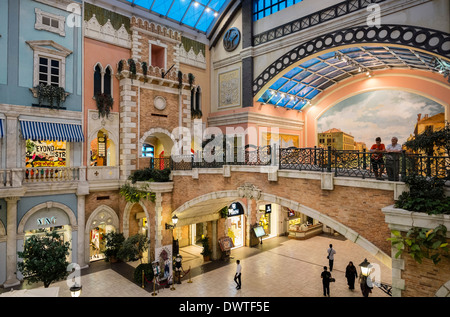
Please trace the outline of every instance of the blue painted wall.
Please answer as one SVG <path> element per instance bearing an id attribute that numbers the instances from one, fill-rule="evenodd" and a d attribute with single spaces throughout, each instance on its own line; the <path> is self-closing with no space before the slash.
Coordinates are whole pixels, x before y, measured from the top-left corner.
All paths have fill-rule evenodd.
<path id="1" fill-rule="evenodd" d="M 29 89 L 33 87 L 33 51 L 26 41 L 39 40 L 51 40 L 74 52 L 66 58 L 66 75 L 65 90 L 70 93 L 63 106 L 68 110 L 77 111 L 82 111 L 82 27 L 69 27 L 66 20 L 71 12 L 66 11 L 31 0 L 0 0 L 0 7 L 0 42 L 0 56 L 7 61 L 0 63 L 0 103 L 30 106 L 38 101 L 32 95 Z M 38 30 L 34 28 L 36 18 L 35 7 L 46 12 L 66 17 L 65 36 L 42 30 Z"/>
<path id="2" fill-rule="evenodd" d="M 43 196 L 27 197 L 23 197 L 18 201 L 17 222 L 17 227 L 21 220 L 28 211 L 35 206 L 49 201 L 58 202 L 63 204 L 69 207 L 73 212 L 76 218 L 77 216 L 77 196 L 74 194 L 65 194 L 61 195 L 53 195 Z"/>

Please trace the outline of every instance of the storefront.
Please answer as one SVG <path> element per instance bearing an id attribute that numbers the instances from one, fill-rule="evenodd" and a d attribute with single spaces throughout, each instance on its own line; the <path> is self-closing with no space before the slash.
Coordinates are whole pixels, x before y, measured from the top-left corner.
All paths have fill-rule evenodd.
<path id="1" fill-rule="evenodd" d="M 102 223 L 90 231 L 90 261 L 94 261 L 104 259 L 104 253 L 106 245 L 105 234 L 115 231 L 114 226 Z"/>
<path id="2" fill-rule="evenodd" d="M 323 225 L 319 221 L 308 216 L 288 208 L 284 211 L 287 213 L 288 221 L 288 237 L 301 240 L 307 239 L 314 236 L 323 233 Z"/>
<path id="3" fill-rule="evenodd" d="M 58 208 L 53 207 L 42 209 L 32 214 L 27 220 L 24 226 L 24 242 L 32 236 L 44 236 L 46 233 L 55 232 L 59 235 L 62 242 L 69 242 L 70 244 L 69 254 L 66 260 L 70 263 L 72 259 L 72 229 L 68 215 L 62 210 Z"/>
<path id="4" fill-rule="evenodd" d="M 259 224 L 264 230 L 266 234 L 263 238 L 268 238 L 276 236 L 279 234 L 279 227 L 278 229 L 277 224 L 279 217 L 280 209 L 281 207 L 277 204 L 260 204 L 258 208 L 257 219 Z"/>
<path id="5" fill-rule="evenodd" d="M 245 235 L 244 224 L 245 220 L 244 213 L 244 209 L 242 205 L 238 202 L 234 202 L 228 207 L 227 230 L 227 234 L 232 240 L 235 248 L 238 247 L 242 247 L 244 244 L 244 233 Z"/>

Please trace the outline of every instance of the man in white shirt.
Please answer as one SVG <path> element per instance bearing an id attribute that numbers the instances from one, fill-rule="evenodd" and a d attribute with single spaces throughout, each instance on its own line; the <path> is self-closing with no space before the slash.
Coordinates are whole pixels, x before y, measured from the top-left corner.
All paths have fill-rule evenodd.
<path id="1" fill-rule="evenodd" d="M 327 257 L 329 261 L 329 264 L 330 272 L 332 272 L 334 261 L 334 254 L 336 254 L 336 252 L 333 248 L 332 243 L 331 245 L 330 243 L 329 248 L 327 251 L 328 255 Z"/>
<path id="2" fill-rule="evenodd" d="M 237 260 L 236 263 L 237 263 L 236 272 L 234 279 L 234 280 L 236 283 L 237 284 L 236 289 L 240 289 L 241 287 L 241 269 L 240 260 Z"/>
<path id="3" fill-rule="evenodd" d="M 388 180 L 391 181 L 398 181 L 399 179 L 399 166 L 400 154 L 402 151 L 402 147 L 401 145 L 396 142 L 398 142 L 398 138 L 394 136 L 391 140 L 391 144 L 388 144 L 386 148 L 386 171 L 388 175 Z"/>

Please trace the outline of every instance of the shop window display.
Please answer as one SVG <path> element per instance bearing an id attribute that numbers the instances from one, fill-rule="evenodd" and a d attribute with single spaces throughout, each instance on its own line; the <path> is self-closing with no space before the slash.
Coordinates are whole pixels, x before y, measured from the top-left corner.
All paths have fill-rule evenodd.
<path id="1" fill-rule="evenodd" d="M 66 142 L 62 141 L 39 141 L 27 140 L 26 143 L 25 166 L 27 168 L 25 178 L 34 178 L 39 177 L 48 179 L 49 178 L 58 178 L 58 169 L 51 169 L 54 168 L 68 166 L 68 152 Z"/>
<path id="2" fill-rule="evenodd" d="M 90 261 L 101 260 L 105 258 L 104 254 L 106 242 L 104 238 L 104 235 L 110 232 L 114 231 L 114 227 L 110 225 L 101 224 L 90 231 Z"/>
<path id="3" fill-rule="evenodd" d="M 113 141 L 109 138 L 107 133 L 101 130 L 97 133 L 97 137 L 91 141 L 90 152 L 90 166 L 115 166 L 115 145 Z"/>

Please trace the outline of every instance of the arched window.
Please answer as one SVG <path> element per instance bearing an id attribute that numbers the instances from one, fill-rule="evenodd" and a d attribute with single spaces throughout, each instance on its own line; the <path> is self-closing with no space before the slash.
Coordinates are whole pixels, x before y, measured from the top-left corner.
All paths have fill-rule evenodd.
<path id="1" fill-rule="evenodd" d="M 94 76 L 94 96 L 102 92 L 102 70 L 101 65 L 97 64 L 95 67 Z"/>
<path id="2" fill-rule="evenodd" d="M 198 86 L 196 91 L 195 100 L 195 109 L 197 110 L 201 110 L 201 90 L 200 86 Z"/>
<path id="3" fill-rule="evenodd" d="M 103 93 L 108 95 L 112 95 L 112 71 L 110 66 L 108 65 L 106 69 L 104 74 L 103 85 Z"/>

